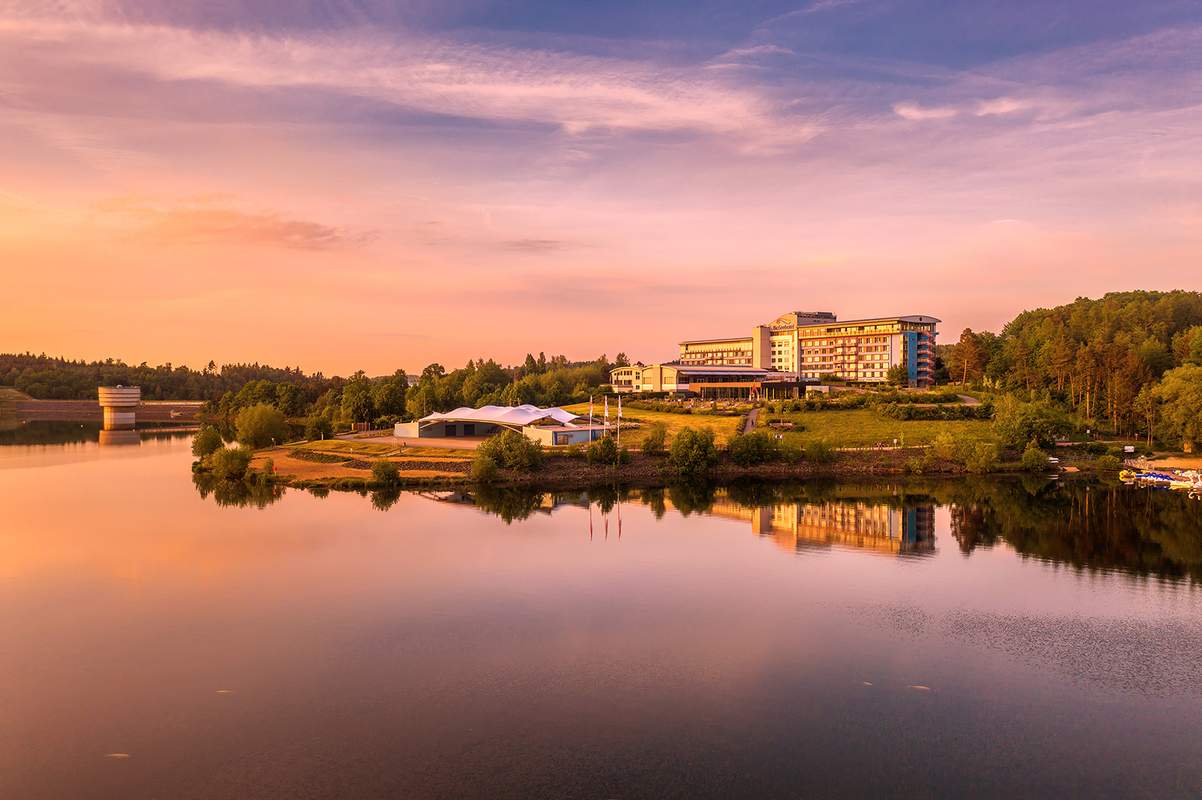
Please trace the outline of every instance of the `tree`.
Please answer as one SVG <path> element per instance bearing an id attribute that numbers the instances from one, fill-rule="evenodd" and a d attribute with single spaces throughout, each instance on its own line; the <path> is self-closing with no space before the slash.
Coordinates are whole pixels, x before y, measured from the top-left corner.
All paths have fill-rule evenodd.
<path id="1" fill-rule="evenodd" d="M 305 404 L 305 399 L 299 387 L 291 383 L 283 383 L 275 385 L 275 405 L 287 416 L 293 416 L 301 414 L 304 410 Z"/>
<path id="2" fill-rule="evenodd" d="M 239 443 L 250 448 L 260 448 L 285 442 L 289 436 L 289 429 L 283 413 L 274 406 L 263 403 L 241 409 L 235 420 L 236 439 Z"/>
<path id="3" fill-rule="evenodd" d="M 322 439 L 332 434 L 332 426 L 328 418 L 321 416 L 310 416 L 306 422 L 304 434 L 306 440 L 310 441 Z"/>
<path id="4" fill-rule="evenodd" d="M 1138 414 L 1146 434 L 1146 443 L 1150 447 L 1154 439 L 1156 427 L 1160 417 L 1160 403 L 1155 391 L 1155 386 L 1146 385 L 1141 388 L 1134 401 L 1134 411 Z"/>
<path id="5" fill-rule="evenodd" d="M 221 480 L 241 480 L 245 477 L 248 470 L 252 455 L 250 449 L 243 447 L 237 448 L 223 448 L 212 453 L 209 457 L 209 465 L 215 477 Z"/>
<path id="6" fill-rule="evenodd" d="M 1189 364 L 1166 372 L 1154 392 L 1154 396 L 1161 404 L 1161 416 L 1164 428 L 1173 436 L 1180 439 L 1184 452 L 1193 452 L 1202 437 L 1202 366 Z"/>
<path id="7" fill-rule="evenodd" d="M 371 388 L 371 400 L 375 414 L 383 416 L 401 416 L 405 413 L 408 382 L 405 372 L 398 369 L 393 375 L 376 381 Z"/>
<path id="8" fill-rule="evenodd" d="M 353 422 L 369 422 L 375 418 L 375 408 L 373 404 L 370 381 L 360 372 L 349 381 L 343 389 L 341 403 L 341 415 L 343 419 Z"/>
<path id="9" fill-rule="evenodd" d="M 889 368 L 887 372 L 887 381 L 892 385 L 901 387 L 909 385 L 909 373 L 905 364 L 898 364 Z"/>
<path id="10" fill-rule="evenodd" d="M 224 447 L 224 441 L 216 428 L 206 425 L 201 428 L 193 438 L 191 452 L 196 458 L 203 458 Z"/>
<path id="11" fill-rule="evenodd" d="M 663 422 L 655 422 L 649 428 L 642 442 L 642 449 L 645 454 L 650 455 L 660 455 L 664 453 L 666 448 L 667 432 L 667 425 Z"/>
<path id="12" fill-rule="evenodd" d="M 374 462 L 371 470 L 374 482 L 380 486 L 391 487 L 398 485 L 400 482 L 400 476 L 397 464 L 386 459 L 381 459 Z"/>
<path id="13" fill-rule="evenodd" d="M 970 328 L 966 328 L 962 331 L 958 343 L 951 347 L 947 357 L 949 373 L 952 377 L 962 383 L 967 383 L 982 376 L 984 372 L 985 362 L 985 353 L 978 337 Z"/>
<path id="14" fill-rule="evenodd" d="M 698 429 L 688 427 L 678 432 L 673 439 L 669 453 L 669 462 L 683 475 L 701 475 L 707 472 L 719 459 L 713 430 L 708 428 Z"/>

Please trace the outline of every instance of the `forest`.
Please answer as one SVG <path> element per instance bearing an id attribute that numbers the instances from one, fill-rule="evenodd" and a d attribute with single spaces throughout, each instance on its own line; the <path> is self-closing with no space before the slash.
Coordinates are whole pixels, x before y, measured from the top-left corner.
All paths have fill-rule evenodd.
<path id="1" fill-rule="evenodd" d="M 1189 450 L 1202 436 L 1198 418 L 1202 415 L 1202 293 L 1184 291 L 1135 291 L 1107 294 L 1099 299 L 1080 298 L 1067 305 L 1021 312 L 998 333 L 965 329 L 956 343 L 942 347 L 942 355 L 950 380 L 1025 400 L 1060 407 L 1084 421 L 1118 434 L 1181 440 Z"/>

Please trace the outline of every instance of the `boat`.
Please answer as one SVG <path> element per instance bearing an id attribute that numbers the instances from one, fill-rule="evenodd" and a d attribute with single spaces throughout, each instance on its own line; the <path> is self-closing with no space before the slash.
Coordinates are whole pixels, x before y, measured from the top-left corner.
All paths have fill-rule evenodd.
<path id="1" fill-rule="evenodd" d="M 1202 474 L 1197 470 L 1149 470 L 1137 468 L 1128 468 L 1120 471 L 1119 478 L 1124 482 L 1144 486 L 1189 491 L 1191 496 L 1202 494 Z"/>

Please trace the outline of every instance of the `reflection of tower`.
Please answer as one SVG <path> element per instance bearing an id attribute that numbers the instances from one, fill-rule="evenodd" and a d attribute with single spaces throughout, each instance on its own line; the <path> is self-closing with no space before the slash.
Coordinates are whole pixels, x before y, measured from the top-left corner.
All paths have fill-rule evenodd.
<path id="1" fill-rule="evenodd" d="M 103 426 L 99 440 L 102 445 L 115 444 L 131 444 L 140 443 L 140 438 L 135 430 L 136 410 L 140 402 L 140 387 L 98 387 L 98 401 L 103 410 Z"/>

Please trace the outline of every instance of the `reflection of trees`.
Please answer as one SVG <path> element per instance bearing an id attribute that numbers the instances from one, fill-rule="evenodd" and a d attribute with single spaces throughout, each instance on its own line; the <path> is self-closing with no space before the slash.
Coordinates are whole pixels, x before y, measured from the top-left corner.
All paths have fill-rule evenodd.
<path id="1" fill-rule="evenodd" d="M 661 487 L 642 490 L 641 496 L 642 502 L 648 506 L 657 519 L 662 519 L 666 513 L 665 490 Z"/>
<path id="2" fill-rule="evenodd" d="M 703 513 L 711 508 L 715 499 L 715 487 L 707 482 L 701 481 L 690 481 L 672 484 L 668 490 L 668 496 L 674 507 L 684 516 L 688 516 L 692 513 Z"/>
<path id="3" fill-rule="evenodd" d="M 480 485 L 475 496 L 476 505 L 483 510 L 500 516 L 507 524 L 527 518 L 542 505 L 544 492 L 528 487 L 513 487 L 503 488 Z"/>
<path id="4" fill-rule="evenodd" d="M 389 488 L 384 488 L 373 491 L 370 496 L 372 506 L 378 510 L 383 511 L 387 511 L 399 500 L 401 493 L 401 487 L 391 487 Z"/>
<path id="5" fill-rule="evenodd" d="M 200 496 L 206 499 L 210 497 L 220 506 L 233 507 L 243 507 L 252 506 L 261 510 L 282 498 L 285 492 L 284 487 L 266 480 L 261 476 L 253 477 L 240 481 L 218 479 L 210 473 L 193 473 L 193 482 Z"/>
<path id="6" fill-rule="evenodd" d="M 778 486 L 760 481 L 738 481 L 726 487 L 727 496 L 732 502 L 749 507 L 761 507 L 773 505 L 781 502 L 782 489 Z"/>
<path id="7" fill-rule="evenodd" d="M 66 444 L 97 441 L 101 425 L 95 422 L 43 421 L 23 422 L 12 417 L 13 426 L 4 425 L 0 432 L 0 445 L 61 444 Z"/>
<path id="8" fill-rule="evenodd" d="M 1199 521 L 1199 506 L 1183 493 L 1083 482 L 1046 484 L 1033 494 L 1029 486 L 1017 481 L 978 480 L 954 483 L 950 496 L 952 533 L 965 553 L 1004 540 L 1022 554 L 1087 568 L 1116 568 L 1136 573 L 1202 579 L 1202 525 Z"/>
<path id="9" fill-rule="evenodd" d="M 589 503 L 596 503 L 599 509 L 603 513 L 608 513 L 613 510 L 619 499 L 619 492 L 617 488 L 613 486 L 590 487 L 586 493 Z"/>

